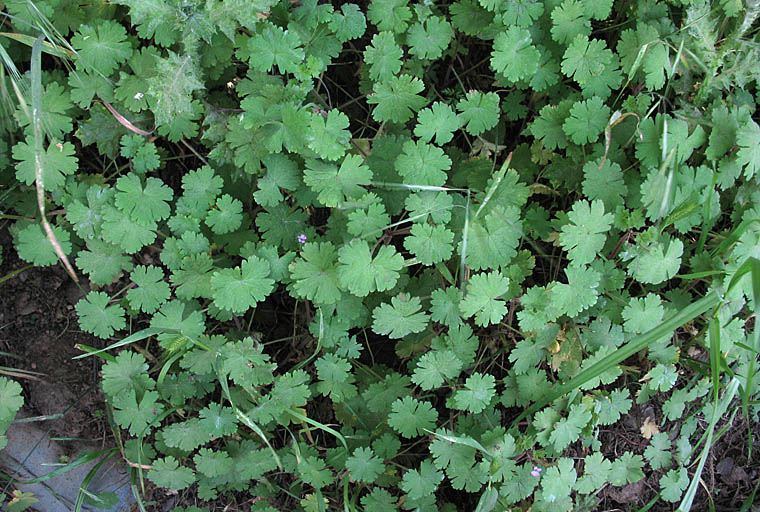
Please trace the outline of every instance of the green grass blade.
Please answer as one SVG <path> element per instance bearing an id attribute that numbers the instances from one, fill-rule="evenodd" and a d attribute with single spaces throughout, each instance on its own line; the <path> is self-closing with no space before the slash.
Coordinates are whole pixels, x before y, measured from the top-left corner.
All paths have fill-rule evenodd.
<path id="1" fill-rule="evenodd" d="M 80 486 L 75 505 L 74 512 L 80 512 L 84 504 L 85 496 L 94 496 L 86 490 L 97 474 L 101 467 L 117 452 L 116 448 L 111 448 L 109 453 L 104 456 L 87 474 L 83 480 Z"/>
<path id="2" fill-rule="evenodd" d="M 703 204 L 702 215 L 702 223 L 700 235 L 695 251 L 696 254 L 700 254 L 704 252 L 704 247 L 709 229 L 715 223 L 710 221 L 711 211 L 711 204 L 710 197 L 709 195 Z M 713 167 L 712 177 L 712 181 L 710 189 L 710 194 L 714 193 L 717 181 L 718 174 Z"/>
<path id="3" fill-rule="evenodd" d="M 81 344 L 75 344 L 75 346 L 73 347 L 86 353 L 85 356 L 88 354 L 92 354 L 107 362 L 115 362 L 115 357 L 109 354 L 104 353 L 99 349 L 80 343 Z M 79 357 L 78 355 L 74 358 Z"/>
<path id="4" fill-rule="evenodd" d="M 760 480 L 758 480 L 751 493 L 743 503 L 741 508 L 739 512 L 749 512 L 752 506 L 755 502 L 755 497 L 760 486 Z"/>
<path id="5" fill-rule="evenodd" d="M 161 370 L 157 379 L 156 378 L 156 383 L 159 390 L 163 388 L 164 381 L 168 372 L 172 366 L 175 361 L 182 357 L 185 353 L 184 351 L 172 355 L 162 366 Z"/>
<path id="6" fill-rule="evenodd" d="M 5 128 L 11 136 L 17 127 L 13 119 L 15 104 L 7 87 L 5 79 L 6 71 L 8 75 L 19 105 L 28 118 L 31 119 L 25 98 L 26 93 L 22 76 L 12 58 L 3 45 L 0 45 L 0 107 L 2 108 L 3 120 L 8 123 Z"/>
<path id="7" fill-rule="evenodd" d="M 675 277 L 682 279 L 700 279 L 706 277 L 710 277 L 712 276 L 725 274 L 725 271 L 715 270 L 710 271 L 703 271 L 694 273 L 684 274 L 677 274 Z"/>
<path id="8" fill-rule="evenodd" d="M 760 355 L 760 351 L 750 346 L 740 342 L 735 342 L 736 346 L 740 347 L 756 355 Z"/>
<path id="9" fill-rule="evenodd" d="M 643 61 L 643 58 L 650 44 L 660 43 L 660 41 L 652 41 L 641 46 L 633 63 L 628 73 L 628 78 L 626 82 L 623 87 L 624 88 L 628 86 L 632 78 L 638 70 L 640 66 Z"/>
<path id="10" fill-rule="evenodd" d="M 466 258 L 468 245 L 467 242 L 469 234 L 470 214 L 471 195 L 468 190 L 466 198 L 465 217 L 462 235 L 462 248 L 460 256 L 460 268 L 458 277 L 460 281 L 460 289 L 464 294 L 466 282 Z"/>
<path id="11" fill-rule="evenodd" d="M 451 436 L 431 431 L 426 429 L 424 430 L 434 436 L 453 444 L 459 444 L 470 447 L 481 452 L 485 456 L 489 459 L 493 459 L 494 455 L 477 441 L 469 437 Z"/>
<path id="12" fill-rule="evenodd" d="M 678 64 L 681 60 L 684 48 L 685 39 L 681 39 L 681 41 L 672 66 L 668 76 L 668 82 L 671 81 L 676 71 Z"/>
<path id="13" fill-rule="evenodd" d="M 670 165 L 676 154 L 677 147 L 672 148 L 666 157 L 664 153 L 665 146 L 667 145 L 667 118 L 662 121 L 664 122 L 662 141 L 663 147 L 663 162 L 659 171 L 662 175 L 668 169 L 666 182 L 660 205 L 660 209 L 657 218 L 662 219 L 673 203 L 675 195 L 676 187 L 677 164 L 672 166 Z"/>
<path id="14" fill-rule="evenodd" d="M 720 334 L 720 322 L 716 315 L 711 319 L 709 327 L 710 354 L 711 379 L 713 391 L 713 400 L 717 402 L 720 386 L 719 372 L 720 364 L 720 349 L 721 345 Z"/>
<path id="15" fill-rule="evenodd" d="M 749 357 L 749 363 L 744 382 L 742 384 L 743 388 L 741 392 L 742 400 L 742 408 L 744 415 L 747 420 L 748 438 L 748 458 L 751 460 L 752 449 L 753 445 L 753 438 L 751 430 L 752 423 L 750 419 L 749 403 L 752 396 L 754 380 L 757 371 L 756 364 L 756 355 L 760 350 L 760 328 L 757 321 L 760 317 L 760 260 L 753 258 L 749 258 L 737 271 L 737 276 L 743 269 L 742 276 L 749 272 L 751 275 L 751 281 L 752 299 L 754 306 L 753 312 L 755 320 L 753 328 L 753 333 L 752 350 Z M 736 285 L 739 280 L 732 280 L 732 285 Z"/>
<path id="16" fill-rule="evenodd" d="M 708 456 L 712 443 L 715 425 L 718 421 L 725 413 L 729 405 L 738 391 L 739 381 L 734 378 L 729 384 L 721 400 L 714 402 L 713 414 L 708 428 L 706 441 L 701 453 L 699 463 L 693 475 L 689 486 L 676 512 L 686 512 L 690 510 L 695 496 L 699 486 L 700 477 Z"/>
<path id="17" fill-rule="evenodd" d="M 3 67 L 3 73 L 6 69 L 9 72 L 11 80 L 17 83 L 21 83 L 21 74 L 15 64 L 13 60 L 7 52 L 4 46 L 0 45 L 0 63 Z M 5 35 L 5 33 L 0 32 L 0 35 Z"/>
<path id="18" fill-rule="evenodd" d="M 344 437 L 338 432 L 333 429 L 294 410 L 291 409 L 286 411 L 289 414 L 300 421 L 308 423 L 317 428 L 329 433 L 335 437 L 342 444 L 344 448 L 348 451 L 348 447 Z"/>
<path id="19" fill-rule="evenodd" d="M 737 227 L 711 252 L 711 256 L 714 257 L 725 252 L 730 247 L 738 241 L 739 239 L 753 223 L 760 223 L 760 219 L 752 219 L 750 220 L 742 220 Z"/>
<path id="20" fill-rule="evenodd" d="M 687 198 L 669 214 L 667 216 L 659 228 L 659 233 L 663 233 L 664 229 L 677 222 L 689 216 L 700 207 L 699 199 L 696 193 L 693 193 Z"/>
<path id="21" fill-rule="evenodd" d="M 42 476 L 33 479 L 22 481 L 13 479 L 14 483 L 23 485 L 27 485 L 44 482 L 69 471 L 77 467 L 97 459 L 103 455 L 110 452 L 113 449 L 106 449 L 93 452 L 89 452 L 82 454 L 74 460 L 65 465 Z"/>
<path id="22" fill-rule="evenodd" d="M 384 188 L 396 189 L 413 190 L 432 191 L 455 192 L 468 192 L 468 189 L 428 185 L 410 184 L 389 182 L 377 181 L 370 181 L 371 185 Z"/>
<path id="23" fill-rule="evenodd" d="M 484 208 L 489 202 L 493 195 L 500 185 L 510 165 L 512 157 L 512 153 L 510 153 L 495 176 L 492 184 L 489 188 L 483 201 L 472 218 L 476 219 Z"/>
<path id="24" fill-rule="evenodd" d="M 750 257 L 737 269 L 728 286 L 726 294 L 733 290 L 748 273 L 751 274 L 751 280 L 752 298 L 754 305 L 754 315 L 755 319 L 760 318 L 760 260 Z M 753 328 L 752 345 L 750 352 L 749 362 L 748 367 L 742 387 L 741 393 L 742 401 L 742 410 L 745 418 L 750 419 L 750 413 L 749 408 L 755 375 L 757 371 L 756 364 L 756 354 L 760 352 L 760 329 L 757 324 L 757 319 Z M 751 431 L 751 422 L 748 421 L 748 455 L 751 459 L 753 444 L 753 437 Z"/>
<path id="25" fill-rule="evenodd" d="M 659 502 L 660 497 L 662 493 L 662 491 L 661 491 L 648 502 L 645 506 L 640 509 L 637 510 L 637 512 L 646 512 L 652 508 L 655 504 Z"/>
<path id="26" fill-rule="evenodd" d="M 4 12 L 4 16 L 12 21 L 15 26 L 25 26 L 42 35 L 47 40 L 45 45 L 52 55 L 54 51 L 60 56 L 67 57 L 72 56 L 77 53 L 70 44 L 49 20 L 44 13 L 40 11 L 32 0 L 23 1 L 19 3 L 25 3 L 26 11 L 26 20 Z M 20 37 L 14 37 L 17 41 L 29 46 L 33 46 L 34 40 L 34 36 L 28 36 L 28 38 Z M 64 64 L 69 64 L 65 59 Z"/>
<path id="27" fill-rule="evenodd" d="M 746 274 L 760 270 L 760 260 L 753 257 L 750 257 L 737 269 L 728 285 L 726 292 L 728 294 L 738 285 L 740 281 Z M 752 292 L 755 292 L 754 287 Z"/>
<path id="28" fill-rule="evenodd" d="M 5 79 L 7 68 L 10 80 L 13 85 L 14 90 L 18 90 L 21 78 L 17 68 L 4 47 L 0 44 L 0 118 L 3 124 L 2 129 L 4 129 L 10 137 L 13 137 L 16 127 L 13 117 L 15 107 L 15 103 L 9 90 Z"/>
<path id="29" fill-rule="evenodd" d="M 91 351 L 74 357 L 71 359 L 80 359 L 92 356 L 140 341 L 155 335 L 170 332 L 166 329 L 146 328 L 131 335 L 102 349 Z"/>
<path id="30" fill-rule="evenodd" d="M 1 278 L 0 279 L 0 284 L 1 284 L 6 281 L 15 277 L 25 271 L 35 266 L 30 264 L 10 272 Z"/>
<path id="31" fill-rule="evenodd" d="M 33 140 L 35 155 L 35 169 L 37 173 L 38 189 L 38 196 L 44 192 L 44 186 L 42 180 L 41 157 L 43 151 L 42 130 L 41 116 L 42 110 L 42 98 L 41 69 L 41 58 L 42 44 L 44 40 L 43 36 L 39 36 L 34 42 L 32 48 L 32 52 L 30 68 L 31 80 L 31 101 L 32 105 L 31 120 L 30 118 L 33 131 Z M 39 190 L 41 185 L 43 191 Z"/>
<path id="32" fill-rule="evenodd" d="M 42 51 L 50 55 L 61 58 L 72 58 L 75 53 L 74 51 L 54 44 L 48 41 L 44 41 L 43 44 Z M 31 47 L 33 46 L 36 38 L 30 35 L 18 33 L 0 32 L 0 35 L 16 41 Z M 5 50 L 0 50 L 0 55 L 1 53 Z"/>
<path id="33" fill-rule="evenodd" d="M 138 507 L 141 512 L 147 512 L 144 505 L 140 491 L 137 486 L 136 479 L 137 471 L 132 470 L 132 481 L 130 486 L 132 493 L 135 498 Z"/>

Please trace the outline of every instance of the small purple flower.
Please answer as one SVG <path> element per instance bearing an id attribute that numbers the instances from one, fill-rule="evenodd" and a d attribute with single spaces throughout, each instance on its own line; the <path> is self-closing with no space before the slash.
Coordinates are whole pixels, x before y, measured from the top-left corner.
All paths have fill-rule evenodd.
<path id="1" fill-rule="evenodd" d="M 531 472 L 531 474 L 532 476 L 537 478 L 541 476 L 540 475 L 542 470 L 542 468 L 535 466 Z"/>
<path id="2" fill-rule="evenodd" d="M 307 236 L 304 234 L 299 234 L 297 237 L 297 241 L 301 244 L 302 244 L 306 243 L 307 239 Z"/>

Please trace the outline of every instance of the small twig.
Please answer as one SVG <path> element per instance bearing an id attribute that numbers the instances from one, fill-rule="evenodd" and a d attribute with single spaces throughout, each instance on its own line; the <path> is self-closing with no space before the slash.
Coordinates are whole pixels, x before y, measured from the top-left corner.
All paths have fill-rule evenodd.
<path id="1" fill-rule="evenodd" d="M 123 458 L 124 462 L 129 466 L 140 469 L 153 470 L 152 466 L 148 465 L 134 463 L 125 458 Z"/>
<path id="2" fill-rule="evenodd" d="M 453 64 L 454 63 L 450 62 L 445 75 L 443 82 L 443 84 L 447 84 L 449 80 Z M 460 44 L 459 35 L 457 35 L 455 45 L 454 52 L 455 56 L 458 52 Z"/>
<path id="3" fill-rule="evenodd" d="M 369 94 L 363 94 L 363 95 L 353 98 L 350 100 L 337 107 L 341 111 L 346 107 L 361 100 L 366 98 Z"/>
<path id="4" fill-rule="evenodd" d="M 369 157 L 369 154 L 355 142 L 353 138 L 350 140 L 350 144 L 363 155 L 365 159 Z"/>
<path id="5" fill-rule="evenodd" d="M 155 356 L 154 356 L 147 350 L 143 348 L 136 344 L 132 344 L 133 348 L 141 354 L 145 356 L 146 358 L 147 359 L 153 362 L 158 363 L 158 361 Z"/>
<path id="6" fill-rule="evenodd" d="M 332 104 L 330 92 L 328 87 L 327 86 L 320 77 L 316 77 L 316 78 L 320 83 L 323 88 L 324 88 L 327 95 L 327 104 L 330 109 L 332 109 Z"/>
<path id="7" fill-rule="evenodd" d="M 618 253 L 621 247 L 632 235 L 632 230 L 628 229 L 620 239 L 614 249 L 610 253 L 606 259 L 610 260 L 614 259 Z"/>
<path id="8" fill-rule="evenodd" d="M 201 155 L 183 138 L 181 141 L 193 154 L 207 166 L 211 166 L 210 165 L 207 159 L 206 159 Z"/>
<path id="9" fill-rule="evenodd" d="M 4 367 L 0 367 L 0 374 L 6 375 L 17 378 L 23 378 L 39 382 L 44 382 L 44 380 L 37 376 L 48 376 L 45 374 L 21 369 L 17 369 L 3 366 Z"/>
<path id="10" fill-rule="evenodd" d="M 93 101 L 97 101 L 101 103 L 105 106 L 118 122 L 131 131 L 140 135 L 147 136 L 151 135 L 154 130 L 152 130 L 149 132 L 143 130 L 135 126 L 128 120 L 118 112 L 107 102 L 102 100 L 97 99 Z"/>
<path id="11" fill-rule="evenodd" d="M 40 180 L 38 181 L 37 192 L 39 209 L 42 216 L 41 223 L 49 241 L 69 274 L 75 282 L 80 282 L 72 266 L 64 252 L 45 216 L 44 205 L 44 190 L 42 186 L 41 175 L 40 171 Z"/>

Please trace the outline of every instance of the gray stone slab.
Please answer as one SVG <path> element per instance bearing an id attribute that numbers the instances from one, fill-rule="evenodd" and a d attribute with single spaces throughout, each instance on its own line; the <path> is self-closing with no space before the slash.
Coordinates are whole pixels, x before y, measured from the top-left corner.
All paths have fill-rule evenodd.
<path id="1" fill-rule="evenodd" d="M 45 475 L 60 467 L 59 463 L 65 455 L 64 451 L 58 443 L 50 439 L 43 429 L 33 422 L 13 423 L 6 433 L 8 440 L 7 448 L 0 452 L 0 464 L 8 474 L 14 474 L 17 479 L 28 480 Z M 33 507 L 39 512 L 65 512 L 73 510 L 83 481 L 91 470 L 100 460 L 95 459 L 40 483 L 15 486 L 21 491 L 33 493 L 38 501 Z M 129 470 L 118 455 L 109 458 L 99 469 L 87 488 L 91 493 L 114 492 L 120 502 L 106 512 L 129 512 L 134 501 L 129 485 Z M 84 453 L 99 451 L 96 447 L 84 447 L 67 459 L 75 460 Z M 87 511 L 104 510 L 86 504 L 81 510 Z M 24 417 L 22 412 L 17 418 Z"/>

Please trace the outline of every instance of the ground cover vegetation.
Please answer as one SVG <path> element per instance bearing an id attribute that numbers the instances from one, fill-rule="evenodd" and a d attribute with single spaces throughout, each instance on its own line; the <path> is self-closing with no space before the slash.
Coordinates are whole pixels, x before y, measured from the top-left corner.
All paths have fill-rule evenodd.
<path id="1" fill-rule="evenodd" d="M 760 276 L 760 127 L 757 122 L 760 1 L 752 0 L 494 0 L 341 2 L 249 0 L 2 0 L 0 40 L 3 133 L 0 137 L 2 217 L 10 226 L 18 257 L 35 266 L 63 265 L 90 290 L 76 305 L 80 329 L 105 340 L 99 347 L 81 347 L 83 357 L 102 358 L 102 385 L 120 454 L 132 465 L 137 499 L 148 484 L 195 498 L 194 512 L 222 496 L 247 496 L 249 510 L 395 510 L 597 510 L 613 491 L 645 482 L 627 506 L 688 510 L 696 499 L 717 509 L 749 510 L 756 489 L 699 488 L 712 447 L 727 433 L 743 428 L 742 464 L 756 476 L 758 464 L 751 428 L 757 418 Z M 0 376 L 0 426 L 7 427 L 21 403 L 20 386 Z M 633 441 L 615 433 L 627 420 Z"/>

